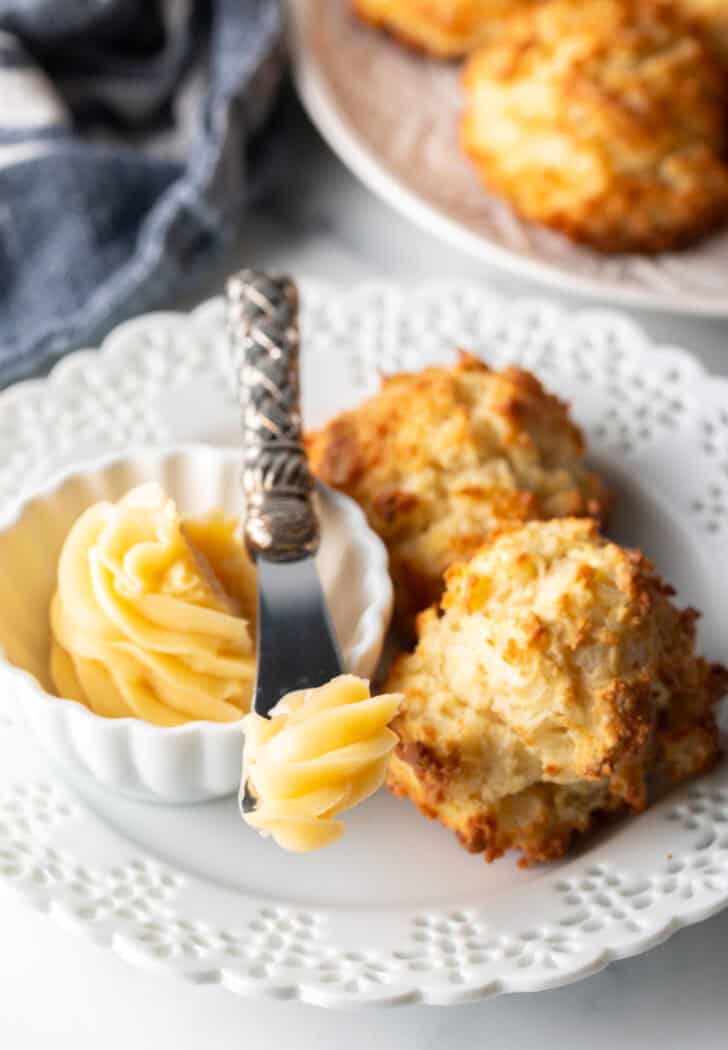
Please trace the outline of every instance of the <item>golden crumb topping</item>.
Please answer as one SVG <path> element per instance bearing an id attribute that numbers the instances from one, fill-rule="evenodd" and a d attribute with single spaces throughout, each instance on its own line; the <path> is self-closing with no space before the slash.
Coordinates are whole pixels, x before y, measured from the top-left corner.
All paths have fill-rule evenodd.
<path id="1" fill-rule="evenodd" d="M 725 163 L 725 119 L 726 75 L 717 57 L 699 32 L 694 32 L 673 5 L 663 0 L 547 0 L 510 19 L 496 38 L 471 56 L 464 73 L 466 105 L 461 128 L 462 141 L 487 186 L 506 198 L 521 215 L 606 251 L 661 251 L 685 242 L 711 228 L 728 215 L 728 168 Z"/>
<path id="2" fill-rule="evenodd" d="M 430 367 L 419 373 L 394 375 L 383 380 L 381 392 L 355 410 L 337 416 L 321 430 L 306 437 L 311 468 L 324 481 L 348 494 L 362 504 L 370 523 L 388 546 L 400 622 L 404 623 L 441 595 L 443 572 L 456 561 L 470 557 L 493 530 L 507 523 L 557 516 L 603 515 L 608 500 L 603 484 L 583 467 L 584 442 L 566 407 L 529 372 L 516 368 L 494 371 L 473 355 L 461 353 L 455 366 Z"/>
<path id="3" fill-rule="evenodd" d="M 728 66 L 728 5 L 725 0 L 676 0 L 677 7 L 703 33 L 724 64 Z"/>
<path id="4" fill-rule="evenodd" d="M 406 695 L 394 727 L 401 740 L 390 770 L 390 788 L 412 798 L 424 812 L 456 830 L 466 848 L 484 852 L 489 860 L 511 847 L 521 850 L 527 863 L 563 854 L 574 831 L 586 831 L 596 812 L 628 806 L 639 811 L 647 802 L 647 774 L 660 769 L 678 780 L 703 770 L 718 754 L 718 733 L 711 709 L 728 686 L 725 670 L 695 655 L 695 611 L 677 609 L 670 600 L 672 593 L 641 554 L 624 549 L 600 536 L 595 523 L 574 518 L 524 524 L 502 532 L 464 564 L 450 569 L 441 608 L 428 610 L 419 617 L 416 651 L 398 659 L 386 687 Z"/>

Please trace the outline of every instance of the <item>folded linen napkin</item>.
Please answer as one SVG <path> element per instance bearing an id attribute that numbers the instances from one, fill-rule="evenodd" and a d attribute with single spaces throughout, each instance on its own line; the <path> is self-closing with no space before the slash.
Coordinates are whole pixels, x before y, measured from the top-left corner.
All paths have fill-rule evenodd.
<path id="1" fill-rule="evenodd" d="M 0 386 L 35 372 L 49 359 L 89 340 L 124 317 L 151 307 L 190 284 L 219 248 L 239 233 L 244 204 L 259 178 L 250 156 L 265 151 L 266 136 L 257 134 L 269 114 L 283 70 L 282 15 L 276 0 L 41 0 L 0 0 Z"/>

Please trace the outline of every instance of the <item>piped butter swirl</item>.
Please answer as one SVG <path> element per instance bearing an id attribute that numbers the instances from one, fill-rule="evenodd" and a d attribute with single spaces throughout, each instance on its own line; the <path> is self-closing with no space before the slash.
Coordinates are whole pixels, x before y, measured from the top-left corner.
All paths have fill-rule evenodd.
<path id="1" fill-rule="evenodd" d="M 302 852 L 318 849 L 336 840 L 343 832 L 343 823 L 335 817 L 368 798 L 382 785 L 390 757 L 398 738 L 388 726 L 398 710 L 402 697 L 395 694 L 372 697 L 366 680 L 344 674 L 323 686 L 288 694 L 276 705 L 269 720 L 251 712 L 244 720 L 243 791 L 246 784 L 258 802 L 254 811 L 243 816 L 246 822 L 287 850 Z"/>
<path id="2" fill-rule="evenodd" d="M 136 488 L 117 503 L 98 502 L 80 516 L 65 541 L 58 565 L 58 583 L 51 609 L 51 675 L 60 696 L 81 701 L 97 714 L 106 717 L 134 716 L 162 726 L 172 726 L 192 720 L 237 721 L 248 710 L 254 675 L 254 653 L 247 621 L 243 614 L 247 596 L 254 594 L 254 573 L 241 543 L 236 538 L 236 521 L 218 512 L 182 523 L 175 505 L 155 483 Z"/>

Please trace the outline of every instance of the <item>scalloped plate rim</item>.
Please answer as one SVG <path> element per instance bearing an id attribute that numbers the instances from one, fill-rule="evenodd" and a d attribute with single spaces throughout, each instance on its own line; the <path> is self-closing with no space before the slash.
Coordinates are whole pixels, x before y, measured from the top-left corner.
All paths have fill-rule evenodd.
<path id="1" fill-rule="evenodd" d="M 671 913 L 652 915 L 652 924 L 622 945 L 608 943 L 581 954 L 577 963 L 563 970 L 496 977 L 462 986 L 419 983 L 417 973 L 403 973 L 393 988 L 378 984 L 365 992 L 324 985 L 313 976 L 293 982 L 252 980 L 223 967 L 206 967 L 203 962 L 180 965 L 166 959 L 152 959 L 123 931 L 110 926 L 99 928 L 75 914 L 50 888 L 27 881 L 16 883 L 8 883 L 35 907 L 48 913 L 65 926 L 80 931 L 137 966 L 169 972 L 192 981 L 221 984 L 237 994 L 252 997 L 296 999 L 319 1006 L 398 1005 L 409 1003 L 457 1004 L 504 993 L 513 994 L 562 986 L 597 972 L 618 959 L 638 955 L 667 940 L 676 930 L 705 920 L 728 906 L 728 892 L 683 904 L 670 897 Z M 181 323 L 205 326 L 221 306 L 218 298 L 203 303 L 190 313 L 165 311 L 136 318 L 117 327 L 104 341 L 98 352 L 82 349 L 60 361 L 46 378 L 27 381 L 0 394 L 0 411 L 4 405 L 50 391 L 58 393 L 65 376 L 91 367 L 102 368 L 122 355 L 125 343 L 118 336 L 135 328 L 138 332 Z M 678 356 L 689 370 L 689 381 L 696 389 L 728 391 L 728 378 L 711 375 L 689 352 L 679 347 L 655 346 L 637 323 L 609 309 L 569 310 L 541 298 L 508 299 L 492 293 L 490 302 L 497 303 L 504 318 L 523 310 L 546 311 L 554 324 L 568 317 L 571 324 L 620 322 L 635 340 L 637 357 L 658 360 L 660 350 Z M 403 301 L 434 295 L 436 288 L 478 290 L 477 282 L 452 280 L 443 282 L 430 281 L 408 289 L 386 281 L 369 281 L 355 286 L 353 292 L 364 297 L 377 292 L 391 293 Z M 323 281 L 302 281 L 302 292 L 324 298 L 331 287 Z M 718 771 L 723 799 L 727 772 L 724 765 Z M 689 784 L 671 795 L 676 802 L 694 786 Z M 55 471 L 45 484 L 49 487 L 64 471 Z M 111 450 L 99 459 L 115 459 L 119 454 Z M 115 833 L 127 843 L 123 832 Z"/>

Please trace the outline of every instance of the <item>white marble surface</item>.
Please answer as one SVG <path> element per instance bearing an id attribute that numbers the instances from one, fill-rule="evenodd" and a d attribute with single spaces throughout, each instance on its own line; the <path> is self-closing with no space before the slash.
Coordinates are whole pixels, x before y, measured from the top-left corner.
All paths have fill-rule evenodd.
<path id="1" fill-rule="evenodd" d="M 134 970 L 107 951 L 74 939 L 44 916 L 29 912 L 6 888 L 0 891 L 0 1048 L 28 1050 L 50 1046 L 80 1050 L 127 1050 L 131 1047 L 197 1050 L 201 1048 L 370 1050 L 374 1046 L 404 1050 L 537 1047 L 541 1050 L 615 1050 L 658 1050 L 665 1046 L 703 1050 L 723 1050 L 728 1044 L 728 913 L 681 933 L 648 955 L 622 962 L 577 985 L 533 996 L 515 996 L 453 1009 L 414 1007 L 340 1015 L 293 1003 L 245 1002 L 219 989 L 186 986 Z M 326 150 L 302 121 L 296 165 L 276 193 L 251 216 L 245 239 L 224 268 L 246 263 L 283 268 L 344 283 L 383 274 L 409 282 L 446 275 L 465 276 L 488 282 L 509 295 L 544 295 L 537 286 L 501 277 L 415 230 L 362 188 Z M 710 369 L 728 374 L 728 324 L 634 313 L 655 339 L 693 349 Z M 212 276 L 199 297 L 219 290 L 223 271 Z"/>

